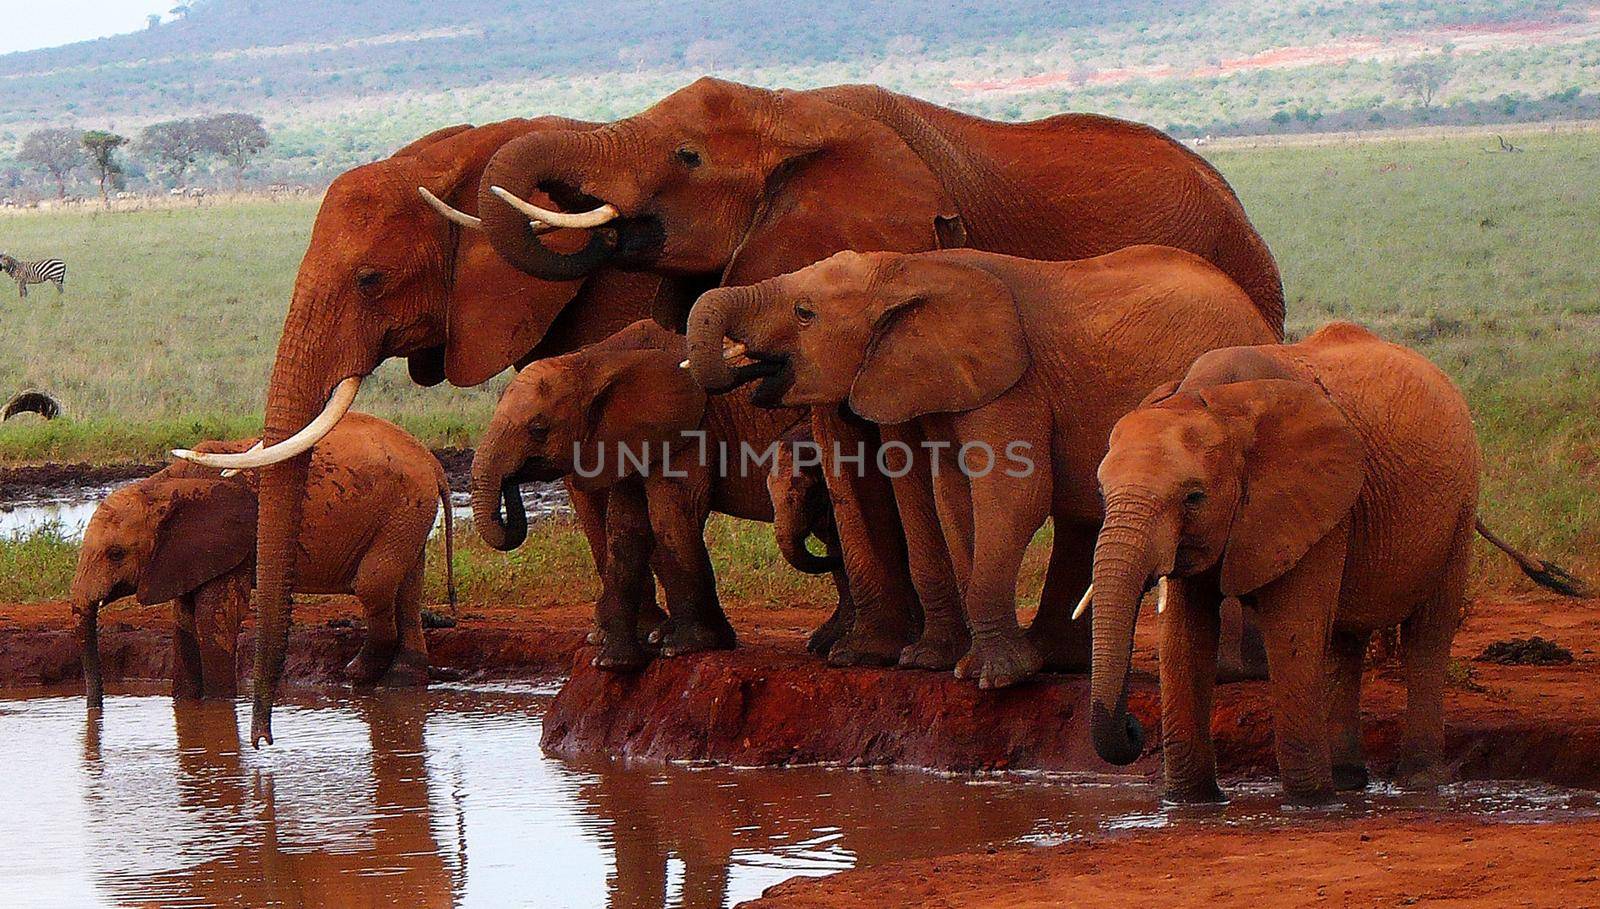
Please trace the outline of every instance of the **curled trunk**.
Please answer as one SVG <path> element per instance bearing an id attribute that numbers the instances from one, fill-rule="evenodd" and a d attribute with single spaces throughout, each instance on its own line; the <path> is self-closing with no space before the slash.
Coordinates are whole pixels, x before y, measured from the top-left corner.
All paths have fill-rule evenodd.
<path id="1" fill-rule="evenodd" d="M 781 510 L 775 521 L 776 540 L 781 553 L 786 562 L 802 573 L 816 575 L 827 574 L 842 566 L 842 560 L 831 556 L 820 556 L 810 552 L 805 541 L 811 532 L 804 522 L 785 515 Z"/>
<path id="2" fill-rule="evenodd" d="M 498 551 L 512 551 L 526 540 L 527 522 L 519 484 L 510 478 L 514 467 L 507 466 L 502 452 L 505 446 L 504 431 L 497 426 L 491 426 L 474 457 L 472 473 L 471 496 L 475 529 L 489 546 Z"/>
<path id="3" fill-rule="evenodd" d="M 534 232 L 527 217 L 491 191 L 496 185 L 524 200 L 537 194 L 541 183 L 556 181 L 575 189 L 583 183 L 578 167 L 599 155 L 599 140 L 591 133 L 574 130 L 555 130 L 530 133 L 503 145 L 486 166 L 480 182 L 479 213 L 483 229 L 497 253 L 519 270 L 543 280 L 566 281 L 584 277 L 604 263 L 615 249 L 617 238 L 614 229 L 602 228 L 592 231 L 584 248 L 572 253 L 557 252 L 544 244 Z"/>
<path id="4" fill-rule="evenodd" d="M 703 294 L 691 309 L 687 324 L 688 365 L 697 382 L 707 390 L 716 393 L 732 388 L 738 383 L 737 373 L 724 362 L 722 353 L 724 337 L 740 337 L 747 321 L 760 306 L 760 285 L 748 287 L 730 287 L 718 288 Z"/>
<path id="5" fill-rule="evenodd" d="M 1131 764 L 1142 754 L 1145 738 L 1139 722 L 1127 709 L 1128 679 L 1136 620 L 1149 572 L 1149 529 L 1152 517 L 1149 506 L 1111 503 L 1095 551 L 1093 573 L 1091 708 L 1091 728 L 1094 745 L 1101 758 L 1115 765 Z"/>

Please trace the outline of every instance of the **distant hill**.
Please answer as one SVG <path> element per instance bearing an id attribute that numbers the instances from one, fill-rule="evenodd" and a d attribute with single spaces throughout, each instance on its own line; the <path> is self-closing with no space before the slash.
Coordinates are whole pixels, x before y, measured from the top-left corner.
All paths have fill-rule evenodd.
<path id="1" fill-rule="evenodd" d="M 128 134 L 155 120 L 231 109 L 260 113 L 274 132 L 274 147 L 259 161 L 256 178 L 320 180 L 443 123 L 540 112 L 605 118 L 626 115 L 706 71 L 759 84 L 802 86 L 871 80 L 986 115 L 1015 119 L 1077 108 L 1134 117 L 1187 136 L 1600 115 L 1593 89 L 1600 66 L 1600 5 L 1540 0 L 1132 0 L 962 0 L 937 4 L 919 0 L 540 0 L 195 0 L 187 17 L 142 32 L 0 57 L 0 177 L 13 183 L 34 178 L 5 163 L 25 132 L 41 126 L 109 127 Z M 1409 60 L 1448 55 L 1451 77 L 1426 106 L 1396 85 L 1394 71 Z"/>

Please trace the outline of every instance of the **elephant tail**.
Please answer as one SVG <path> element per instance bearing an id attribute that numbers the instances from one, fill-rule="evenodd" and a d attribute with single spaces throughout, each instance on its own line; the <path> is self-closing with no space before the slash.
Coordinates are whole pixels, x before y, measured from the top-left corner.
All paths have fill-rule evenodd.
<path id="1" fill-rule="evenodd" d="M 1543 559 L 1530 556 L 1513 547 L 1490 530 L 1479 516 L 1475 524 L 1477 532 L 1487 541 L 1508 555 L 1529 578 L 1542 587 L 1567 596 L 1580 598 L 1590 596 L 1592 588 L 1585 582 L 1558 565 Z"/>
<path id="2" fill-rule="evenodd" d="M 442 512 L 445 547 L 445 565 L 448 603 L 453 617 L 457 612 L 457 592 L 454 577 L 454 523 L 448 481 L 442 479 L 439 490 Z"/>

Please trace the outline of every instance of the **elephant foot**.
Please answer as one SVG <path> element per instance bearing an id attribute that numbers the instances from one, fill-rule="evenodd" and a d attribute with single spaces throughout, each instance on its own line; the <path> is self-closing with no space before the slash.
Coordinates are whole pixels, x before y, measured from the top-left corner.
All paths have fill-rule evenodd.
<path id="1" fill-rule="evenodd" d="M 897 665 L 901 654 L 907 645 L 905 638 L 898 635 L 882 635 L 866 633 L 854 629 L 843 637 L 827 652 L 827 665 L 837 668 L 862 666 L 889 667 Z"/>
<path id="2" fill-rule="evenodd" d="M 704 651 L 733 649 L 737 643 L 736 632 L 725 619 L 712 619 L 690 622 L 670 619 L 650 635 L 650 642 L 659 645 L 661 656 L 669 658 Z"/>
<path id="3" fill-rule="evenodd" d="M 1003 632 L 974 635 L 970 651 L 955 665 L 955 676 L 962 679 L 976 679 L 981 689 L 996 689 L 1010 686 L 1028 679 L 1043 667 L 1043 659 L 1020 628 Z"/>
<path id="4" fill-rule="evenodd" d="M 195 678 L 174 677 L 172 685 L 172 699 L 177 700 L 199 700 L 206 696 L 201 679 Z"/>
<path id="5" fill-rule="evenodd" d="M 1069 617 L 1065 620 L 1041 615 L 1031 624 L 1026 633 L 1027 639 L 1038 652 L 1043 661 L 1043 668 L 1053 672 L 1086 674 L 1090 668 L 1090 648 L 1092 641 L 1088 623 L 1075 623 Z"/>
<path id="6" fill-rule="evenodd" d="M 927 635 L 902 650 L 899 657 L 898 667 L 905 668 L 945 671 L 953 669 L 962 656 L 967 653 L 971 645 L 970 638 L 964 633 L 959 636 L 945 634 Z"/>
<path id="7" fill-rule="evenodd" d="M 426 654 L 411 649 L 402 649 L 396 654 L 389 667 L 378 680 L 377 685 L 384 688 L 425 688 L 429 680 L 429 666 Z"/>
<path id="8" fill-rule="evenodd" d="M 389 670 L 396 652 L 397 644 L 375 645 L 370 641 L 366 641 L 355 656 L 345 666 L 346 677 L 355 686 L 372 686 Z"/>
<path id="9" fill-rule="evenodd" d="M 653 657 L 652 653 L 637 641 L 620 635 L 608 635 L 600 651 L 592 660 L 593 666 L 607 672 L 624 673 L 635 673 L 645 668 Z"/>
<path id="10" fill-rule="evenodd" d="M 1218 805 L 1228 803 L 1228 798 L 1213 779 L 1202 782 L 1189 784 L 1168 784 L 1162 795 L 1162 802 L 1171 805 Z"/>
<path id="11" fill-rule="evenodd" d="M 652 640 L 652 636 L 668 621 L 666 614 L 658 607 L 652 605 L 640 610 L 636 620 L 636 629 L 635 634 L 638 642 L 642 644 Z M 586 634 L 585 643 L 594 646 L 603 646 L 607 640 L 607 633 L 598 624 Z"/>
<path id="12" fill-rule="evenodd" d="M 806 647 L 807 651 L 820 657 L 826 657 L 842 638 L 849 632 L 853 617 L 844 610 L 837 608 L 832 615 L 808 637 Z"/>
<path id="13" fill-rule="evenodd" d="M 1362 763 L 1335 763 L 1332 768 L 1332 777 L 1335 790 L 1340 791 L 1364 791 L 1368 786 L 1370 781 L 1367 767 Z"/>
<path id="14" fill-rule="evenodd" d="M 1327 805 L 1336 800 L 1336 792 L 1331 785 L 1305 789 L 1299 788 L 1291 788 L 1285 784 L 1285 792 L 1284 803 L 1289 806 L 1296 807 L 1318 807 Z"/>
<path id="15" fill-rule="evenodd" d="M 1401 759 L 1395 769 L 1395 782 L 1400 788 L 1411 791 L 1433 791 L 1447 781 L 1447 775 L 1439 761 L 1417 756 L 1408 756 Z"/>

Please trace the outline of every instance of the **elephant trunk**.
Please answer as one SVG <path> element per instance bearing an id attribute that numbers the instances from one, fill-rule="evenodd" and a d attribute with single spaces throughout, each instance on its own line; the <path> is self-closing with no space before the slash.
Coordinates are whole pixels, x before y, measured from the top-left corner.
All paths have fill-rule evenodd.
<path id="1" fill-rule="evenodd" d="M 472 469 L 471 498 L 475 529 L 489 546 L 498 551 L 510 551 L 519 547 L 527 537 L 527 521 L 519 484 L 511 477 L 516 465 L 507 465 L 505 430 L 493 424 L 475 453 Z"/>
<path id="2" fill-rule="evenodd" d="M 805 541 L 811 533 L 811 527 L 806 514 L 804 501 L 777 503 L 774 526 L 777 545 L 785 561 L 800 572 L 813 575 L 827 574 L 842 566 L 842 560 L 832 556 L 819 556 L 809 551 Z"/>
<path id="3" fill-rule="evenodd" d="M 1108 504 L 1107 515 L 1096 545 L 1093 568 L 1092 655 L 1091 690 L 1091 728 L 1094 747 L 1102 759 L 1119 766 L 1132 763 L 1141 756 L 1146 736 L 1138 721 L 1127 709 L 1128 680 L 1136 619 L 1150 570 L 1150 531 L 1155 509 L 1152 503 L 1112 499 Z"/>
<path id="4" fill-rule="evenodd" d="M 98 642 L 98 614 L 104 600 L 98 599 L 77 604 L 79 622 L 78 631 L 87 709 L 96 710 L 103 708 L 104 689 Z"/>
<path id="5" fill-rule="evenodd" d="M 761 307 L 768 292 L 764 284 L 751 286 L 716 288 L 702 295 L 693 306 L 689 314 L 687 325 L 688 364 L 692 374 L 702 387 L 713 393 L 725 392 L 739 384 L 738 376 L 723 359 L 723 339 L 729 336 L 741 341 L 747 322 Z"/>
<path id="6" fill-rule="evenodd" d="M 496 186 L 525 201 L 539 192 L 541 184 L 555 181 L 576 189 L 584 183 L 580 167 L 599 157 L 601 141 L 593 133 L 576 130 L 554 130 L 529 133 L 506 144 L 495 154 L 484 169 L 479 188 L 479 215 L 485 233 L 499 255 L 519 270 L 545 281 L 569 281 L 583 278 L 604 263 L 616 249 L 617 237 L 615 229 L 601 228 L 591 231 L 585 246 L 576 252 L 564 253 L 552 249 L 537 238 L 527 214 L 521 213 L 493 191 Z"/>

